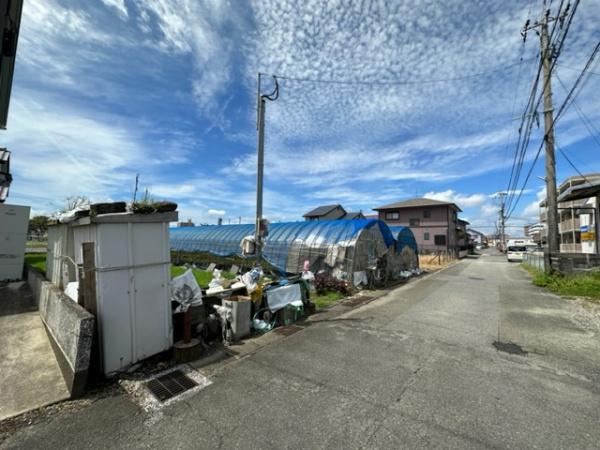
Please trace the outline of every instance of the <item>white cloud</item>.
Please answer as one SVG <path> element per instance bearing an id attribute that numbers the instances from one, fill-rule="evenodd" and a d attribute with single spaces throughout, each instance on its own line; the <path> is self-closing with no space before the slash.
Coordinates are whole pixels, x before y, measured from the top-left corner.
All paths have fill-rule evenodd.
<path id="1" fill-rule="evenodd" d="M 546 189 L 547 188 L 543 187 L 536 192 L 536 200 L 531 202 L 524 207 L 520 215 L 527 220 L 534 222 L 538 222 L 540 214 L 540 208 L 539 204 L 546 198 Z"/>
<path id="2" fill-rule="evenodd" d="M 5 135 L 5 143 L 13 151 L 12 168 L 15 177 L 10 195 L 26 198 L 37 210 L 50 211 L 60 207 L 67 196 L 84 195 L 96 200 L 104 200 L 122 192 L 132 190 L 136 168 L 142 167 L 144 159 L 142 149 L 137 143 L 139 139 L 134 130 L 119 125 L 115 116 L 92 117 L 84 110 L 56 105 L 39 96 L 37 101 L 23 99 L 33 97 L 26 94 L 13 99 L 11 107 L 11 121 L 9 130 Z"/>
<path id="3" fill-rule="evenodd" d="M 127 8 L 125 4 L 125 0 L 102 0 L 103 3 L 107 6 L 115 9 L 121 18 L 125 19 L 128 18 L 128 12 Z"/>
<path id="4" fill-rule="evenodd" d="M 443 201 L 456 203 L 459 207 L 464 208 L 469 208 L 481 205 L 487 200 L 487 196 L 483 194 L 462 194 L 450 189 L 445 191 L 439 192 L 427 192 L 423 197 Z"/>
<path id="5" fill-rule="evenodd" d="M 210 216 L 218 216 L 223 217 L 226 213 L 226 211 L 225 210 L 209 209 L 207 213 Z"/>
<path id="6" fill-rule="evenodd" d="M 18 70 L 22 67 L 37 80 L 56 86 L 68 86 L 75 89 L 79 85 L 87 85 L 86 81 L 75 75 L 76 69 L 86 64 L 95 63 L 103 57 L 101 49 L 112 43 L 124 41 L 118 35 L 103 31 L 89 14 L 83 9 L 66 7 L 57 2 L 51 2 L 44 0 L 31 0 L 24 3 L 17 57 L 17 66 Z"/>
<path id="7" fill-rule="evenodd" d="M 191 83 L 191 90 L 202 113 L 207 117 L 217 116 L 218 120 L 225 121 L 223 115 L 224 103 L 220 97 L 227 92 L 233 79 L 234 66 L 233 57 L 241 50 L 238 46 L 248 32 L 246 21 L 242 15 L 246 8 L 240 3 L 233 7 L 225 2 L 206 0 L 135 0 L 139 12 L 141 29 L 154 39 L 154 30 L 159 34 L 158 47 L 168 54 L 192 55 L 195 69 Z"/>

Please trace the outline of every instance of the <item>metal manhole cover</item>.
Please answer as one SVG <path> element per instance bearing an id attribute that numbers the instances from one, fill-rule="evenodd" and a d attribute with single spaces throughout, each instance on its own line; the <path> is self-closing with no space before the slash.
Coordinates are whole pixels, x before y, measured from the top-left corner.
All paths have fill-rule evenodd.
<path id="1" fill-rule="evenodd" d="M 494 341 L 493 346 L 499 351 L 511 354 L 522 355 L 526 355 L 529 353 L 523 349 L 520 345 L 513 343 L 508 342 L 504 342 Z"/>
<path id="2" fill-rule="evenodd" d="M 198 385 L 198 383 L 187 376 L 180 370 L 176 370 L 151 380 L 147 382 L 146 386 L 155 397 L 161 402 L 168 400 Z"/>
<path id="3" fill-rule="evenodd" d="M 284 326 L 273 329 L 275 333 L 280 334 L 285 336 L 289 336 L 301 330 L 303 328 L 302 327 L 294 325 L 286 325 L 288 326 Z"/>

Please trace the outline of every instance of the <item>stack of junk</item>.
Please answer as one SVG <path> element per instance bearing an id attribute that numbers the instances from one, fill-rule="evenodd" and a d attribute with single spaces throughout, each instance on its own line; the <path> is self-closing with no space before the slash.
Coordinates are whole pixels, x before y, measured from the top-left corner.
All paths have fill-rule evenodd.
<path id="1" fill-rule="evenodd" d="M 374 286 L 418 273 L 417 246 L 409 228 L 391 230 L 384 222 L 377 220 L 345 220 L 270 224 L 265 240 L 262 263 L 258 266 L 253 256 L 245 256 L 242 251 L 243 243 L 254 234 L 254 225 L 224 225 L 170 228 L 168 224 L 177 221 L 177 211 L 134 209 L 120 203 L 104 205 L 104 209 L 95 205 L 59 217 L 49 229 L 46 278 L 65 294 L 64 298 L 85 308 L 96 318 L 98 370 L 107 376 L 135 368 L 139 363 L 153 355 L 171 355 L 179 362 L 192 360 L 223 342 L 232 343 L 253 333 L 263 333 L 277 326 L 292 324 L 314 308 L 311 298 L 316 294 L 316 281 L 324 277 L 341 282 L 351 289 Z M 180 274 L 171 279 L 171 259 L 180 260 L 183 254 L 206 256 L 174 270 Z M 204 260 L 203 270 L 195 264 Z"/>
<path id="2" fill-rule="evenodd" d="M 402 279 L 419 273 L 416 241 L 409 228 L 391 230 L 383 221 L 371 219 L 357 220 L 309 221 L 270 224 L 263 248 L 263 260 L 260 268 L 256 266 L 254 258 L 245 256 L 243 252 L 244 243 L 254 234 L 254 225 L 212 225 L 170 228 L 170 245 L 174 261 L 188 261 L 185 265 L 189 270 L 181 276 L 182 280 L 174 279 L 175 292 L 186 292 L 173 297 L 178 312 L 187 311 L 179 320 L 184 324 L 174 328 L 183 330 L 184 335 L 175 337 L 188 341 L 198 339 L 208 342 L 220 332 L 224 341 L 236 340 L 250 334 L 252 329 L 256 332 L 265 332 L 276 326 L 292 323 L 314 307 L 310 300 L 315 291 L 315 277 L 335 278 L 354 288 L 380 286 L 388 281 Z M 199 270 L 198 261 L 203 261 L 207 270 L 213 272 L 213 279 L 206 290 L 199 288 L 190 269 Z M 230 280 L 223 280 L 221 271 L 215 268 L 214 258 L 220 260 L 224 268 L 230 265 L 229 276 L 234 276 L 240 271 L 237 264 L 247 267 L 248 271 Z M 194 339 L 189 333 L 189 329 L 197 331 Z"/>

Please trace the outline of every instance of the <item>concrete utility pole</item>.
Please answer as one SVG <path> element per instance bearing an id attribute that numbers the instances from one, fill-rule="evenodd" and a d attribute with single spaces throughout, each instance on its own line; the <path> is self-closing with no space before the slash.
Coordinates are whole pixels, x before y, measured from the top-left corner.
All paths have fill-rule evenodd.
<path id="1" fill-rule="evenodd" d="M 522 33 L 525 40 L 528 31 L 535 28 L 540 37 L 541 57 L 543 81 L 544 119 L 545 134 L 544 139 L 546 155 L 545 162 L 546 174 L 545 178 L 547 195 L 546 199 L 547 229 L 547 238 L 548 254 L 559 253 L 558 222 L 557 196 L 555 167 L 554 136 L 554 125 L 551 80 L 553 66 L 558 55 L 555 52 L 550 40 L 548 29 L 549 23 L 559 21 L 562 28 L 562 21 L 569 15 L 570 2 L 564 11 L 559 10 L 557 16 L 551 16 L 549 9 L 545 10 L 540 21 L 536 21 L 533 25 L 529 25 L 529 20 L 525 25 Z"/>
<path id="2" fill-rule="evenodd" d="M 261 94 L 261 73 L 258 74 L 257 99 L 257 176 L 256 210 L 255 233 L 256 262 L 260 266 L 262 259 L 263 238 L 266 231 L 264 226 L 263 215 L 263 185 L 264 163 L 264 148 L 265 108 L 266 104 L 265 100 L 275 101 L 279 95 L 279 88 L 277 80 L 274 76 L 275 88 L 271 94 L 265 95 Z"/>
<path id="3" fill-rule="evenodd" d="M 543 86 L 545 141 L 546 158 L 545 159 L 547 200 L 546 198 L 548 235 L 547 236 L 548 251 L 550 254 L 559 252 L 558 231 L 558 220 L 557 197 L 555 167 L 553 103 L 552 98 L 551 80 L 552 60 L 554 57 L 553 50 L 550 46 L 550 42 L 548 32 L 548 14 L 544 15 L 540 24 L 540 35 L 541 53 L 544 83 Z"/>
<path id="4" fill-rule="evenodd" d="M 502 246 L 502 250 L 504 251 L 506 250 L 506 246 L 505 223 L 505 198 L 507 194 L 506 192 L 499 192 L 498 195 L 500 199 L 500 235 Z"/>

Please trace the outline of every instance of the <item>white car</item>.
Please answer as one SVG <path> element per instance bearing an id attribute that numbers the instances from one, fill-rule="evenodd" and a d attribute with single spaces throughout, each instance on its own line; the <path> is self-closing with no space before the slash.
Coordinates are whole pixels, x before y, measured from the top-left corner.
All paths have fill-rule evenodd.
<path id="1" fill-rule="evenodd" d="M 520 245 L 514 245 L 510 246 L 507 246 L 507 252 L 506 250 L 507 259 L 509 262 L 516 261 L 523 261 L 523 255 L 527 250 L 526 246 Z"/>

